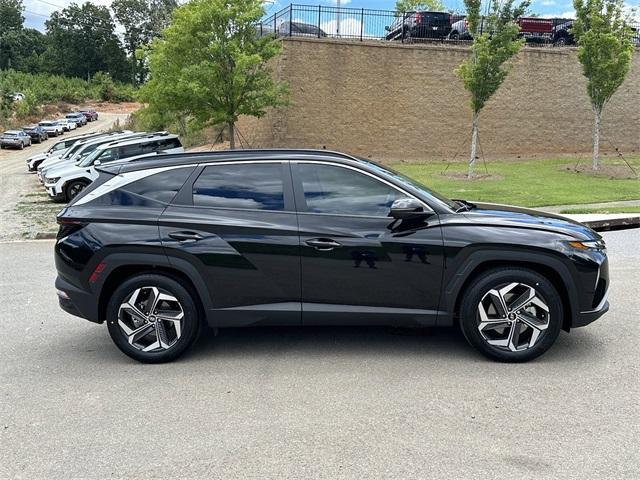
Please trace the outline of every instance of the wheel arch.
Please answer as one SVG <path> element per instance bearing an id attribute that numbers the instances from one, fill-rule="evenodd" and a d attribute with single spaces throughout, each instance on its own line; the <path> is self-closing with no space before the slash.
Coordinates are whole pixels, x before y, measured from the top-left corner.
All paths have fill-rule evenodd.
<path id="1" fill-rule="evenodd" d="M 577 293 L 569 271 L 561 262 L 552 258 L 539 258 L 545 256 L 535 256 L 529 259 L 504 258 L 488 259 L 483 259 L 468 262 L 461 273 L 456 274 L 444 292 L 443 304 L 449 308 L 444 308 L 448 316 L 442 324 L 451 325 L 458 319 L 460 306 L 464 292 L 473 281 L 486 272 L 495 268 L 512 267 L 527 268 L 547 278 L 553 285 L 560 295 L 563 306 L 563 329 L 569 331 L 573 318 L 578 312 Z"/>
<path id="2" fill-rule="evenodd" d="M 211 307 L 211 301 L 206 286 L 195 268 L 182 259 L 175 259 L 171 264 L 166 256 L 152 255 L 148 258 L 137 258 L 136 260 L 120 258 L 120 254 L 104 258 L 101 262 L 109 266 L 104 277 L 97 286 L 98 292 L 97 315 L 100 322 L 105 320 L 108 301 L 118 285 L 127 279 L 135 275 L 146 274 L 158 274 L 172 278 L 188 288 L 192 293 L 202 319 L 206 322 L 207 314 Z"/>

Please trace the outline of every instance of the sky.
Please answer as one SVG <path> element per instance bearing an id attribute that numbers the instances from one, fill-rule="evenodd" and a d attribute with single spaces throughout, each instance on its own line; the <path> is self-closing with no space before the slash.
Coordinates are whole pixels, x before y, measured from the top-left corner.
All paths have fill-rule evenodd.
<path id="1" fill-rule="evenodd" d="M 72 0 L 23 0 L 25 8 L 24 14 L 26 26 L 44 31 L 44 22 L 53 11 L 59 10 L 72 3 Z M 545 17 L 552 17 L 571 18 L 574 13 L 571 0 L 532 0 L 531 11 Z M 361 8 L 385 10 L 393 10 L 396 0 L 341 0 L 341 6 L 351 8 Z M 274 13 L 290 3 L 283 0 L 267 0 L 264 5 L 268 14 Z M 460 12 L 464 11 L 464 0 L 443 0 L 445 8 Z M 295 4 L 319 5 L 335 5 L 337 0 L 297 0 Z M 640 0 L 626 0 L 627 6 L 640 12 Z M 111 0 L 91 0 L 96 4 L 110 6 Z M 83 3 L 82 0 L 76 0 L 75 3 Z"/>

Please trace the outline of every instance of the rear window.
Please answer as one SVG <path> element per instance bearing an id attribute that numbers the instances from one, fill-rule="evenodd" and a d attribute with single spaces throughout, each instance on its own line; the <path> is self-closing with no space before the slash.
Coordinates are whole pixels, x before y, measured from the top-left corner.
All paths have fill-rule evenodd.
<path id="1" fill-rule="evenodd" d="M 175 168 L 151 175 L 140 180 L 131 183 L 110 192 L 106 193 L 91 202 L 95 205 L 108 205 L 131 206 L 154 207 L 161 207 L 171 202 L 195 167 L 185 167 Z"/>
<path id="2" fill-rule="evenodd" d="M 193 202 L 194 206 L 261 210 L 284 210 L 284 200 L 282 172 L 282 163 L 270 163 L 260 164 L 252 163 L 250 164 L 214 165 L 205 168 L 193 185 Z"/>

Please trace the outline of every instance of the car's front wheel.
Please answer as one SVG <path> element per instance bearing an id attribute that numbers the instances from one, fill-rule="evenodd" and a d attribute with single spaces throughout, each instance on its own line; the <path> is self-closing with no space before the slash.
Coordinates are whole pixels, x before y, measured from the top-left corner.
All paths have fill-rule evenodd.
<path id="1" fill-rule="evenodd" d="M 88 184 L 86 181 L 78 180 L 77 181 L 73 181 L 68 184 L 65 189 L 65 200 L 70 201 L 78 195 L 81 191 L 85 189 Z"/>
<path id="2" fill-rule="evenodd" d="M 469 343 L 486 356 L 495 360 L 507 362 L 524 362 L 537 357 L 547 351 L 557 339 L 562 326 L 563 312 L 562 301 L 556 289 L 548 279 L 533 270 L 521 268 L 498 268 L 485 273 L 476 279 L 464 295 L 460 308 L 460 322 L 462 331 Z"/>
<path id="3" fill-rule="evenodd" d="M 144 363 L 158 363 L 172 361 L 185 352 L 196 340 L 200 330 L 200 320 L 194 296 L 189 290 L 172 278 L 163 275 L 151 274 L 142 274 L 130 278 L 117 288 L 109 300 L 107 311 L 107 321 L 109 333 L 116 346 L 129 357 Z"/>

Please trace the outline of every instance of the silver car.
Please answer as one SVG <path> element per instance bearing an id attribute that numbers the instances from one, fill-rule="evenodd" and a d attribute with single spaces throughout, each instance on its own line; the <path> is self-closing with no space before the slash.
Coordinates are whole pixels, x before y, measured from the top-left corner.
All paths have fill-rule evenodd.
<path id="1" fill-rule="evenodd" d="M 4 132 L 0 138 L 0 148 L 16 148 L 22 150 L 26 146 L 31 146 L 31 137 L 26 133 L 22 131 L 16 130 L 9 130 Z"/>

